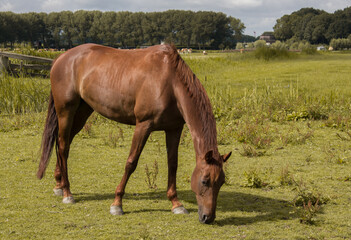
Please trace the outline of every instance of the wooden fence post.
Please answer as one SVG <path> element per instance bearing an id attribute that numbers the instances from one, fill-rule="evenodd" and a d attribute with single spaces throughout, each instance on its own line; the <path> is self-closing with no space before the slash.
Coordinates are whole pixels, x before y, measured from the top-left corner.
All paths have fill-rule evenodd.
<path id="1" fill-rule="evenodd" d="M 2 75 L 8 71 L 9 67 L 9 61 L 8 57 L 4 56 L 0 56 L 0 75 Z"/>

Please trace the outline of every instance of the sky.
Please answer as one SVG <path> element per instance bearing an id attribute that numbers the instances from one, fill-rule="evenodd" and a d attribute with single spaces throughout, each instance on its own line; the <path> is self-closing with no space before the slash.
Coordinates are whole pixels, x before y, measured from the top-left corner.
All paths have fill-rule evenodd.
<path id="1" fill-rule="evenodd" d="M 0 0 L 0 11 L 11 11 L 16 13 L 35 12 L 57 12 L 65 10 L 75 11 L 80 10 L 120 11 L 127 11 L 136 12 L 140 11 L 145 12 L 165 11 L 171 9 L 199 11 L 209 11 L 222 12 L 230 16 L 240 19 L 244 24 L 246 28 L 244 34 L 254 36 L 258 36 L 266 31 L 272 31 L 277 19 L 281 18 L 283 15 L 292 13 L 306 7 L 311 7 L 331 13 L 344 8 L 351 6 L 351 0 L 29 0 Z"/>

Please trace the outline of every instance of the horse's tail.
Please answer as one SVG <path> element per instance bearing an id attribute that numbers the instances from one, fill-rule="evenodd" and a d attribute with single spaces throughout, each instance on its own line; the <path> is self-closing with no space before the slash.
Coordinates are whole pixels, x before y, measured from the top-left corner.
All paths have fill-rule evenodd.
<path id="1" fill-rule="evenodd" d="M 41 152 L 42 152 L 38 170 L 37 175 L 37 177 L 41 180 L 44 175 L 46 169 L 52 152 L 53 147 L 56 141 L 56 149 L 57 151 L 58 139 L 58 121 L 56 111 L 55 109 L 53 96 L 51 90 L 50 92 L 50 96 L 47 116 L 46 120 L 45 127 L 42 138 L 41 148 Z"/>

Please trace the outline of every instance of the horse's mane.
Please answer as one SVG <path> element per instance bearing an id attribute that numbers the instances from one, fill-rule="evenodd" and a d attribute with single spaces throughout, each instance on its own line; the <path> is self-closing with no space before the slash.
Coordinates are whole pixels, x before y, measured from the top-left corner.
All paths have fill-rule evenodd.
<path id="1" fill-rule="evenodd" d="M 216 125 L 214 116 L 209 98 L 203 86 L 199 80 L 189 67 L 181 57 L 178 53 L 176 47 L 173 45 L 167 45 L 168 51 L 170 55 L 169 57 L 172 63 L 173 67 L 175 67 L 178 78 L 183 84 L 186 88 L 189 95 L 194 102 L 197 110 L 199 111 L 193 114 L 199 114 L 202 124 L 203 128 L 202 130 L 204 138 L 205 144 L 210 147 L 214 147 L 213 151 L 217 149 L 217 136 Z"/>

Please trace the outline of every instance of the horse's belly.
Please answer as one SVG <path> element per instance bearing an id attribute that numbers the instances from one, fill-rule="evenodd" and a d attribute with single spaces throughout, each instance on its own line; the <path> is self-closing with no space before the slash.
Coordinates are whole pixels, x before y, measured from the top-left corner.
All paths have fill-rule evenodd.
<path id="1" fill-rule="evenodd" d="M 133 104 L 131 103 L 124 103 L 124 104 L 119 101 L 115 100 L 109 100 L 105 99 L 101 101 L 97 101 L 92 99 L 87 98 L 83 98 L 86 103 L 93 108 L 93 110 L 97 112 L 103 116 L 109 119 L 122 123 L 131 125 L 135 125 L 136 123 L 136 119 L 133 108 Z"/>
<path id="2" fill-rule="evenodd" d="M 135 125 L 136 123 L 136 119 L 134 115 L 124 113 L 120 111 L 112 111 L 114 112 L 108 111 L 98 111 L 98 113 L 107 118 L 111 120 L 117 121 L 117 122 L 130 125 Z"/>

